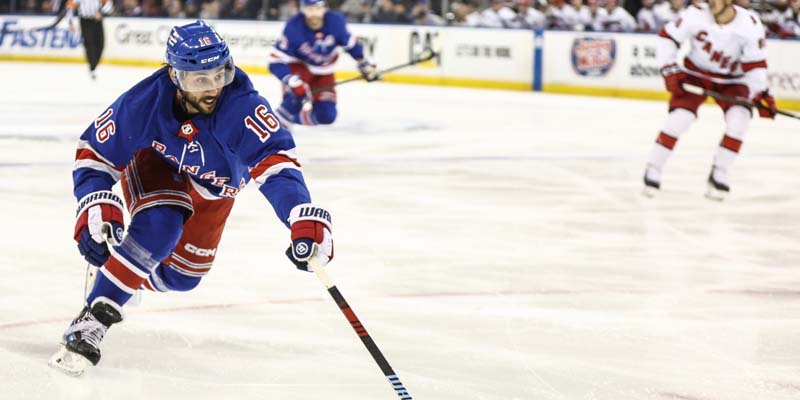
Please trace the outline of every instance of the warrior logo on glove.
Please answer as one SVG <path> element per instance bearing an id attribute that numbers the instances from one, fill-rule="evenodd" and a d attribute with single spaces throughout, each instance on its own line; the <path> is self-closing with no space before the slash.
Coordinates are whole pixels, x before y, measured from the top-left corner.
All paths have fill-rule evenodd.
<path id="1" fill-rule="evenodd" d="M 289 220 L 291 227 L 291 234 L 292 244 L 286 253 L 298 269 L 309 271 L 308 261 L 315 257 L 320 265 L 325 266 L 333 257 L 333 244 L 331 234 L 331 216 L 329 212 L 311 204 L 302 204 L 293 208 L 290 213 Z"/>

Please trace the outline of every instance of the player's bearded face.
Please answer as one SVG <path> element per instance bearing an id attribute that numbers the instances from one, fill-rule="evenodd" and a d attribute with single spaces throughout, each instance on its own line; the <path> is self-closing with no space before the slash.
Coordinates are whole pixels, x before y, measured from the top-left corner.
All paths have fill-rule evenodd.
<path id="1" fill-rule="evenodd" d="M 200 71 L 187 71 L 171 70 L 173 80 L 178 87 L 179 91 L 180 99 L 187 112 L 194 113 L 211 114 L 215 109 L 223 87 L 232 82 L 234 75 L 234 68 L 232 62 L 215 69 Z"/>
<path id="2" fill-rule="evenodd" d="M 192 113 L 199 113 L 208 115 L 212 113 L 215 109 L 222 91 L 220 87 L 219 89 L 214 89 L 202 92 L 188 92 L 181 90 L 180 93 L 183 98 L 186 111 Z"/>
<path id="3" fill-rule="evenodd" d="M 322 4 L 314 4 L 316 5 L 305 6 L 301 7 L 301 11 L 305 17 L 305 21 L 309 28 L 313 30 L 318 30 L 322 28 L 324 15 L 327 10 L 326 6 Z"/>

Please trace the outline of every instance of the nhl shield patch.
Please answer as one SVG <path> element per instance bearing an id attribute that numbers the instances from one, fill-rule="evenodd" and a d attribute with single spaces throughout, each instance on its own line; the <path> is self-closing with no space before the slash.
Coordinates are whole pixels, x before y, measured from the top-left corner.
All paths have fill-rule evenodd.
<path id="1" fill-rule="evenodd" d="M 193 123 L 191 120 L 185 120 L 181 125 L 178 133 L 179 137 L 186 139 L 189 143 L 193 141 L 194 136 L 200 132 L 198 128 Z"/>

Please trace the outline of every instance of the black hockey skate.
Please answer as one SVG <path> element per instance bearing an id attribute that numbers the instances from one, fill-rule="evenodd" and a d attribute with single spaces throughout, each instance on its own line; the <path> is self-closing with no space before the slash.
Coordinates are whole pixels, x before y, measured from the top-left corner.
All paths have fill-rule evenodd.
<path id="1" fill-rule="evenodd" d="M 642 194 L 647 197 L 654 197 L 656 193 L 660 190 L 660 181 L 651 176 L 660 176 L 660 174 L 652 167 L 649 164 L 645 172 L 643 180 L 644 180 L 644 188 Z"/>
<path id="2" fill-rule="evenodd" d="M 81 376 L 89 364 L 96 365 L 101 357 L 100 344 L 110 326 L 122 320 L 122 316 L 118 310 L 107 303 L 99 301 L 90 309 L 87 305 L 72 322 L 64 334 L 62 348 L 51 357 L 49 365 L 71 376 Z"/>
<path id="3" fill-rule="evenodd" d="M 723 201 L 728 195 L 730 191 L 730 187 L 726 184 L 718 181 L 714 178 L 714 172 L 716 168 L 712 168 L 708 178 L 708 187 L 706 192 L 705 197 L 711 200 L 719 201 Z"/>

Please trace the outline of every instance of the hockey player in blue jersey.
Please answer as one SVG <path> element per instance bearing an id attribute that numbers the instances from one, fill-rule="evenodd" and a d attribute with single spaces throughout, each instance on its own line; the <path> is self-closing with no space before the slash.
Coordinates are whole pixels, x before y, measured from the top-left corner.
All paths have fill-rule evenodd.
<path id="1" fill-rule="evenodd" d="M 80 375 L 90 363 L 96 365 L 100 358 L 100 344 L 109 327 L 124 319 L 123 307 L 137 290 L 144 289 L 161 292 L 192 290 L 211 268 L 225 223 L 238 192 L 251 180 L 255 181 L 281 221 L 290 229 L 292 244 L 286 255 L 301 269 L 308 269 L 308 261 L 313 258 L 324 266 L 333 256 L 330 213 L 312 203 L 296 156 L 293 138 L 280 124 L 266 100 L 257 93 L 247 75 L 235 66 L 225 41 L 206 23 L 198 21 L 187 25 L 174 27 L 168 38 L 166 57 L 168 64 L 124 93 L 94 120 L 80 138 L 73 173 L 75 195 L 78 200 L 77 221 L 74 233 L 80 252 L 89 263 L 100 267 L 96 280 L 87 297 L 85 306 L 65 332 L 62 347 L 50 360 L 51 365 L 71 375 Z M 122 201 L 111 189 L 119 180 L 131 220 L 124 233 Z M 106 245 L 107 232 L 114 238 Z"/>
<path id="2" fill-rule="evenodd" d="M 324 0 L 301 0 L 300 12 L 287 22 L 282 35 L 276 42 L 271 52 L 269 60 L 269 71 L 283 83 L 283 101 L 277 112 L 285 126 L 290 126 L 295 123 L 305 125 L 332 124 L 336 118 L 337 114 L 334 70 L 340 46 L 357 61 L 358 69 L 368 82 L 378 79 L 376 66 L 365 57 L 363 47 L 347 29 L 345 16 L 340 13 L 328 10 Z M 304 109 L 303 105 L 311 99 L 312 109 Z"/>

